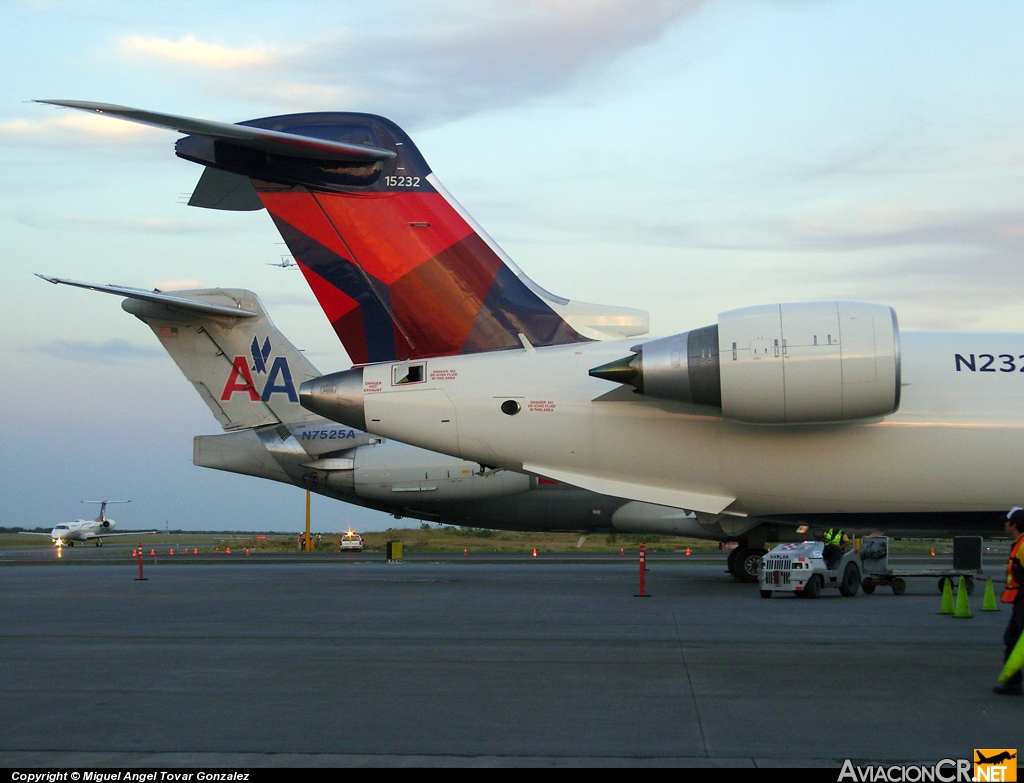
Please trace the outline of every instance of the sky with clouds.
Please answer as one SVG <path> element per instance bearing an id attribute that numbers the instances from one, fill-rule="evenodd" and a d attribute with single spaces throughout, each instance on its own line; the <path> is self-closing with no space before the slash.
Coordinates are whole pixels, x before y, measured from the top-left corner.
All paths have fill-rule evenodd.
<path id="1" fill-rule="evenodd" d="M 539 285 L 570 298 L 640 307 L 651 311 L 652 333 L 668 334 L 712 323 L 720 311 L 758 303 L 843 298 L 894 305 L 904 329 L 1020 330 L 1024 283 L 1024 7 L 1020 2 L 825 0 L 518 0 L 247 3 L 243 14 L 236 3 L 0 0 L 0 268 L 4 285 L 0 386 L 0 526 L 52 524 L 79 515 L 81 498 L 131 496 L 134 504 L 119 509 L 122 525 L 298 530 L 303 518 L 303 491 L 191 466 L 191 436 L 219 432 L 217 423 L 144 326 L 120 310 L 118 298 L 46 285 L 33 272 L 142 287 L 211 286 L 248 287 L 260 294 L 276 323 L 326 373 L 349 363 L 298 273 L 271 266 L 285 251 L 266 213 L 221 213 L 184 206 L 201 170 L 173 156 L 174 134 L 28 102 L 46 98 L 94 100 L 225 121 L 310 110 L 370 111 L 391 117 L 410 132 L 440 180 Z M 313 516 L 322 529 L 388 527 L 390 518 L 317 498 Z"/>

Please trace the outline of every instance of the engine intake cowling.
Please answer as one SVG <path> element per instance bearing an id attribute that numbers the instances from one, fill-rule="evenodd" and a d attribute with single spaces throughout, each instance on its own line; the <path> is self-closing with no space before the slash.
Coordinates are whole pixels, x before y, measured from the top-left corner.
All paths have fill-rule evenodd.
<path id="1" fill-rule="evenodd" d="M 632 355 L 589 371 L 592 376 L 627 384 L 646 396 L 720 408 L 724 417 L 754 423 L 803 423 L 843 421 L 888 415 L 899 409 L 901 380 L 898 320 L 894 310 L 888 306 L 851 302 L 827 302 L 765 305 L 720 313 L 718 324 L 637 345 Z"/>

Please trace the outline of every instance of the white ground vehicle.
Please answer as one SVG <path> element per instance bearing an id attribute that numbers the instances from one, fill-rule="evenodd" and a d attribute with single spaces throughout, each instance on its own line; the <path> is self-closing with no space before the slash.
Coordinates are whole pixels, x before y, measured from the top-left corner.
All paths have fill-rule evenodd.
<path id="1" fill-rule="evenodd" d="M 769 551 L 762 559 L 759 574 L 760 595 L 764 598 L 769 598 L 776 592 L 791 592 L 803 597 L 817 598 L 823 588 L 838 588 L 843 597 L 855 596 L 860 587 L 863 569 L 859 554 L 852 549 L 845 552 L 832 569 L 828 568 L 823 558 L 824 543 L 817 541 L 797 542 L 782 544 Z"/>
<path id="2" fill-rule="evenodd" d="M 360 535 L 348 530 L 342 537 L 340 543 L 340 552 L 363 552 L 363 541 Z"/>

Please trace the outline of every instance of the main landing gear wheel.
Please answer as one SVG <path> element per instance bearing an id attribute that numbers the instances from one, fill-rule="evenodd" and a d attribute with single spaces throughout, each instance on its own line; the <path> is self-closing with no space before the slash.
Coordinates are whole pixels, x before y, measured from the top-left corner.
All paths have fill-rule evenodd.
<path id="1" fill-rule="evenodd" d="M 860 571 L 854 563 L 848 563 L 845 569 L 839 590 L 842 596 L 847 597 L 852 597 L 856 595 L 860 587 Z"/>

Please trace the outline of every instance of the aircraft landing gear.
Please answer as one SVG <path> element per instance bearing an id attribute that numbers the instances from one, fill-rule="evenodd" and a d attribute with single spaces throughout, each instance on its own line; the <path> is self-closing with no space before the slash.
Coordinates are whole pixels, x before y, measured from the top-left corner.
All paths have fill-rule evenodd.
<path id="1" fill-rule="evenodd" d="M 736 557 L 740 549 L 740 547 L 730 550 L 727 560 L 727 572 L 736 577 L 735 564 Z"/>
<path id="2" fill-rule="evenodd" d="M 70 547 L 74 547 L 74 541 L 70 541 L 70 540 L 66 542 L 66 546 Z"/>
<path id="3" fill-rule="evenodd" d="M 758 582 L 758 569 L 761 557 L 767 553 L 765 549 L 742 544 L 730 553 L 727 561 L 728 571 L 740 582 Z"/>
<path id="4" fill-rule="evenodd" d="M 97 540 L 95 544 L 96 547 L 100 547 L 103 545 L 101 540 Z"/>

